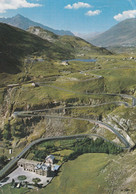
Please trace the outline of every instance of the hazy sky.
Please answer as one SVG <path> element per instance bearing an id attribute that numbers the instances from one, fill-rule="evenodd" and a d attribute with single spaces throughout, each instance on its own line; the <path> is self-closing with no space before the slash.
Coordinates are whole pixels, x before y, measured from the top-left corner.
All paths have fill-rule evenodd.
<path id="1" fill-rule="evenodd" d="M 11 17 L 19 13 L 20 14 L 33 20 L 41 23 L 50 27 L 57 29 L 71 30 L 73 32 L 85 33 L 96 32 L 100 32 L 104 31 L 108 29 L 112 26 L 125 19 L 130 18 L 136 18 L 136 0 L 86 0 L 82 1 L 82 0 L 77 1 L 73 0 L 0 0 L 0 17 Z"/>

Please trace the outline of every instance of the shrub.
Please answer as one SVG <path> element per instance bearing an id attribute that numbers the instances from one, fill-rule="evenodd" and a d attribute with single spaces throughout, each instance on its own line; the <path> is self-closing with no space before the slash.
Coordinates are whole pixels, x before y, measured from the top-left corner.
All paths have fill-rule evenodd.
<path id="1" fill-rule="evenodd" d="M 22 176 L 18 176 L 18 180 L 22 181 L 27 179 L 28 178 L 24 175 L 20 175 Z"/>

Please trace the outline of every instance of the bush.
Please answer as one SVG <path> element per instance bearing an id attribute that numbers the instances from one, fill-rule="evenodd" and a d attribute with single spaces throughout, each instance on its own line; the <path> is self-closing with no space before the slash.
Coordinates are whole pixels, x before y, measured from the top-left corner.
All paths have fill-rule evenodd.
<path id="1" fill-rule="evenodd" d="M 18 180 L 22 181 L 27 179 L 28 178 L 24 175 L 20 175 L 22 176 L 18 176 Z"/>
<path id="2" fill-rule="evenodd" d="M 9 124 L 5 124 L 4 127 L 4 134 L 3 135 L 4 139 L 9 140 L 11 139 L 11 134 L 10 125 Z"/>
<path id="3" fill-rule="evenodd" d="M 42 180 L 38 178 L 33 178 L 32 181 L 33 181 L 35 186 L 38 186 L 38 183 Z"/>
<path id="4" fill-rule="evenodd" d="M 4 165 L 6 165 L 8 162 L 8 160 L 7 156 L 2 155 L 0 158 L 0 169 L 2 169 Z"/>
<path id="5" fill-rule="evenodd" d="M 0 128 L 0 139 L 1 141 L 3 137 L 2 133 L 2 130 Z"/>

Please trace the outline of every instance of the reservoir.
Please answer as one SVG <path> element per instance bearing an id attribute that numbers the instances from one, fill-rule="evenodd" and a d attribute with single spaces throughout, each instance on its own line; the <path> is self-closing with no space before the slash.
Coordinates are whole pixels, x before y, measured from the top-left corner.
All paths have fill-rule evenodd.
<path id="1" fill-rule="evenodd" d="M 94 59 L 72 59 L 68 60 L 64 60 L 66 61 L 64 62 L 75 61 L 88 62 L 96 62 L 96 60 Z"/>

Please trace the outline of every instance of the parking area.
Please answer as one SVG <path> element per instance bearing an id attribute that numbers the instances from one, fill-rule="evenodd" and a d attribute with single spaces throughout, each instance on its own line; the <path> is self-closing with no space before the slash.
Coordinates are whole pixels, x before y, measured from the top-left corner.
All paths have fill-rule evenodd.
<path id="1" fill-rule="evenodd" d="M 17 177 L 22 176 L 26 176 L 26 179 L 23 181 L 26 181 L 31 184 L 32 182 L 32 184 L 35 182 L 31 181 L 35 178 L 39 178 L 41 181 L 38 183 L 41 184 L 44 186 L 46 186 L 51 181 L 53 177 L 48 177 L 39 175 L 33 172 L 25 171 L 24 170 L 22 167 L 19 167 L 15 170 L 5 178 L 1 181 L 0 182 L 0 187 L 2 187 L 4 185 L 12 182 L 12 178 L 13 180 L 14 178 L 15 182 L 23 182 L 17 179 L 19 178 Z"/>

